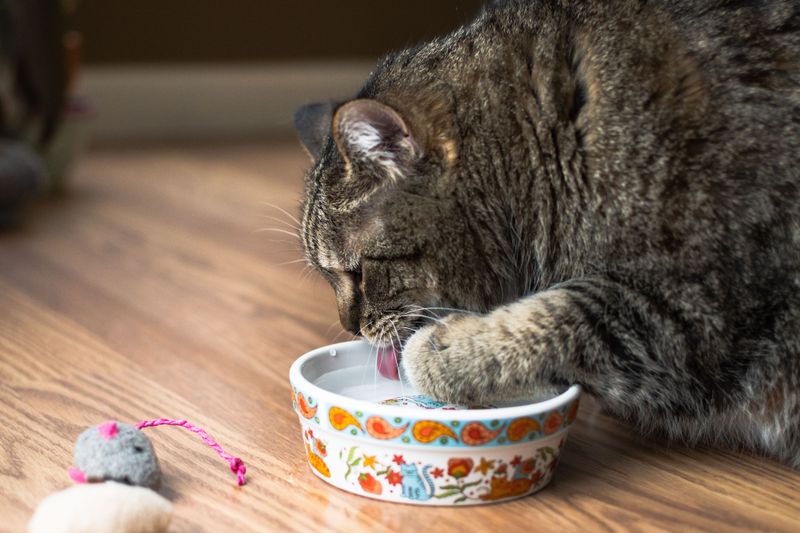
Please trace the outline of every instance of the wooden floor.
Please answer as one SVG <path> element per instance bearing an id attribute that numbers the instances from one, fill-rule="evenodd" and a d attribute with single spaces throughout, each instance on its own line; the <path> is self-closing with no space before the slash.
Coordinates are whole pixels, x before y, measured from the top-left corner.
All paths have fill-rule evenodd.
<path id="1" fill-rule="evenodd" d="M 248 465 L 249 483 L 239 488 L 225 463 L 191 434 L 179 428 L 149 429 L 166 475 L 163 493 L 174 502 L 174 531 L 257 531 L 388 530 L 484 531 L 608 529 L 685 530 L 800 530 L 800 474 L 767 460 L 705 449 L 691 450 L 644 440 L 602 414 L 593 402 L 584 401 L 554 482 L 537 496 L 510 503 L 476 508 L 436 509 L 375 502 L 336 490 L 314 477 L 306 465 L 298 423 L 291 409 L 287 376 L 290 363 L 305 351 L 342 336 L 330 289 L 314 275 L 304 277 L 299 252 L 291 236 L 257 229 L 285 227 L 288 218 L 270 204 L 296 212 L 305 157 L 293 142 L 276 141 L 250 145 L 154 147 L 94 150 L 78 167 L 70 195 L 37 208 L 23 227 L 0 235 L 0 528 L 21 531 L 38 500 L 71 484 L 66 474 L 75 437 L 87 426 L 112 418 L 130 421 L 164 416 L 189 419 L 207 430 Z"/>

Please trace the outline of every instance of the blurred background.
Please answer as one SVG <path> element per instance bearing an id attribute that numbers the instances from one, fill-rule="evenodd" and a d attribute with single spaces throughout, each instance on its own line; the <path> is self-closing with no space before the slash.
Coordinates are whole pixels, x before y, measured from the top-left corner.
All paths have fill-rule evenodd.
<path id="1" fill-rule="evenodd" d="M 351 96 L 382 55 L 448 31 L 475 15 L 481 0 L 378 2 L 363 0 L 318 1 L 196 0 L 141 0 L 126 3 L 97 0 L 0 0 L 0 216 L 6 218 L 30 199 L 50 191 L 63 190 L 71 168 L 88 145 L 150 141 L 210 141 L 272 136 L 290 132 L 292 111 L 304 101 Z"/>
<path id="2" fill-rule="evenodd" d="M 476 0 L 328 1 L 194 0 L 0 0 L 0 417 L 1 471 L 6 463 L 29 475 L 0 475 L 0 531 L 23 531 L 37 502 L 64 485 L 76 434 L 103 419 L 133 420 L 175 414 L 209 428 L 248 462 L 248 489 L 234 493 L 226 472 L 188 436 L 155 436 L 165 474 L 164 495 L 175 500 L 174 523 L 179 531 L 262 531 L 290 525 L 318 530 L 335 529 L 352 513 L 354 503 L 314 485 L 295 491 L 311 478 L 291 408 L 288 372 L 293 359 L 312 348 L 353 337 L 340 327 L 333 290 L 305 262 L 298 236 L 299 205 L 309 160 L 292 131 L 293 113 L 302 102 L 352 96 L 382 55 L 455 28 L 479 8 Z M 375 516 L 355 519 L 365 527 L 382 527 Z M 388 527 L 406 520 L 389 512 Z"/>

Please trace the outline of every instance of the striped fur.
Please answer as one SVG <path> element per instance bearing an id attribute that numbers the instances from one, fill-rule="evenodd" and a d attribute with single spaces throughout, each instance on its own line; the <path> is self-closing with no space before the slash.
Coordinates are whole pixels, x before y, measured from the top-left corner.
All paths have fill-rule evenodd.
<path id="1" fill-rule="evenodd" d="M 486 8 L 473 22 L 440 39 L 386 57 L 353 100 L 375 102 L 367 107 L 333 105 L 333 115 L 318 116 L 326 136 L 307 178 L 302 235 L 309 260 L 334 285 L 344 326 L 376 342 L 403 344 L 403 367 L 421 390 L 446 401 L 481 403 L 579 382 L 612 412 L 643 429 L 690 442 L 704 441 L 756 451 L 800 468 L 800 47 L 800 4 L 796 1 L 529 1 L 498 2 Z"/>

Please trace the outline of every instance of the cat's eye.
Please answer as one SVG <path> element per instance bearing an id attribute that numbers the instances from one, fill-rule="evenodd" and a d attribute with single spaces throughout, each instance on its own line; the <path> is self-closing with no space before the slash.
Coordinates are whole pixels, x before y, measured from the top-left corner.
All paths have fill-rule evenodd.
<path id="1" fill-rule="evenodd" d="M 363 291 L 363 271 L 360 264 L 355 267 L 346 271 L 345 270 L 345 275 L 350 279 L 352 283 L 354 288 L 358 291 Z"/>
<path id="2" fill-rule="evenodd" d="M 359 270 L 347 271 L 346 273 L 353 281 L 355 286 L 360 286 L 361 283 L 363 278 L 362 269 L 357 269 Z"/>

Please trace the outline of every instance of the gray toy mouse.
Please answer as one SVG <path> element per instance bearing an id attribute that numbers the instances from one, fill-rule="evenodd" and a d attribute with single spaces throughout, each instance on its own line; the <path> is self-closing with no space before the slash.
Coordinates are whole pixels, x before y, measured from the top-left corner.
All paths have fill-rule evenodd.
<path id="1" fill-rule="evenodd" d="M 161 475 L 159 464 L 150 440 L 136 426 L 114 421 L 108 421 L 85 430 L 77 439 L 74 452 L 74 468 L 70 469 L 69 473 L 73 480 L 80 483 L 110 481 L 155 489 L 160 485 Z"/>
<path id="2" fill-rule="evenodd" d="M 51 494 L 38 505 L 29 523 L 28 533 L 165 533 L 170 523 L 172 506 L 169 501 L 153 490 L 160 484 L 161 472 L 153 445 L 140 429 L 165 425 L 178 426 L 193 432 L 222 457 L 236 475 L 238 485 L 245 485 L 246 466 L 240 458 L 230 455 L 202 429 L 184 420 L 160 418 L 142 421 L 135 426 L 115 421 L 109 421 L 90 428 L 80 434 L 75 444 L 74 467 L 69 469 L 69 475 L 78 485 Z"/>

